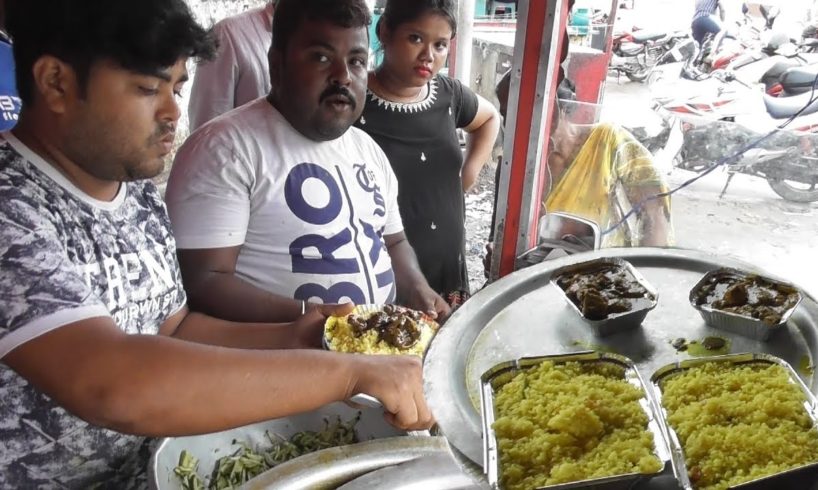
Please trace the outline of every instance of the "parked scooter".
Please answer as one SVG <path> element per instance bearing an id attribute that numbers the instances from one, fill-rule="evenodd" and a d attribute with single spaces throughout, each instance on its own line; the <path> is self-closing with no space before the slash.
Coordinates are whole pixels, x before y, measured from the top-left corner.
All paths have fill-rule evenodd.
<path id="1" fill-rule="evenodd" d="M 780 131 L 726 165 L 730 176 L 728 183 L 736 173 L 758 176 L 766 179 L 773 190 L 784 199 L 799 202 L 818 202 L 818 100 L 813 100 L 811 92 L 784 98 L 776 98 L 732 80 L 724 80 L 724 85 L 708 94 L 688 95 L 671 100 L 657 101 L 655 108 L 672 131 L 681 131 L 682 138 L 669 137 L 668 141 L 679 141 L 678 148 L 667 148 L 675 155 L 674 166 L 691 171 L 702 171 L 723 157 L 734 154 L 755 140 L 772 131 L 789 119 L 795 117 L 785 131 Z"/>
<path id="2" fill-rule="evenodd" d="M 706 74 L 719 69 L 724 69 L 743 53 L 747 51 L 763 51 L 767 49 L 774 49 L 790 41 L 789 36 L 779 33 L 772 33 L 772 26 L 779 13 L 779 9 L 772 7 L 766 7 L 761 9 L 765 24 L 760 28 L 751 16 L 745 14 L 744 19 L 731 28 L 724 28 L 716 34 L 708 33 L 703 40 L 698 53 L 691 63 L 696 71 Z"/>
<path id="3" fill-rule="evenodd" d="M 645 82 L 652 68 L 679 44 L 689 37 L 687 33 L 673 33 L 671 34 L 636 30 L 631 32 L 625 32 L 614 35 L 612 45 L 612 55 L 609 67 L 609 74 L 625 74 L 631 81 L 640 82 Z"/>
<path id="4" fill-rule="evenodd" d="M 723 86 L 726 81 L 735 81 L 748 87 L 754 87 L 760 84 L 768 94 L 776 96 L 787 96 L 805 92 L 802 86 L 811 87 L 811 81 L 804 81 L 812 69 L 798 70 L 797 68 L 818 64 L 818 54 L 798 52 L 795 46 L 785 37 L 772 36 L 764 47 L 746 52 L 735 58 L 724 68 L 706 74 L 696 70 L 692 62 L 674 66 L 658 67 L 647 79 L 655 98 L 661 99 L 665 93 L 671 98 L 678 98 L 680 94 L 699 94 L 714 90 L 726 90 Z M 786 73 L 792 69 L 792 73 L 787 75 L 787 86 L 791 90 L 785 92 L 784 86 L 781 82 Z"/>
<path id="5" fill-rule="evenodd" d="M 816 78 L 818 78 L 818 63 L 809 65 L 790 68 L 784 71 L 770 88 L 767 89 L 767 94 L 778 97 L 787 97 L 812 91 Z"/>

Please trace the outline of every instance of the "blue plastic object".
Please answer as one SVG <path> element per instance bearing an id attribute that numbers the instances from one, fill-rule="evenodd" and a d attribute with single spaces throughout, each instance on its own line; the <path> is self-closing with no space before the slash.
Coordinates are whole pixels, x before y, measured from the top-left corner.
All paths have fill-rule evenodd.
<path id="1" fill-rule="evenodd" d="M 7 131 L 13 128 L 17 121 L 21 105 L 16 88 L 14 62 L 11 45 L 5 38 L 0 35 L 0 132 Z"/>
<path id="2" fill-rule="evenodd" d="M 574 28 L 574 32 L 578 35 L 588 35 L 590 27 L 591 8 L 582 8 L 580 7 L 573 10 L 569 26 Z"/>

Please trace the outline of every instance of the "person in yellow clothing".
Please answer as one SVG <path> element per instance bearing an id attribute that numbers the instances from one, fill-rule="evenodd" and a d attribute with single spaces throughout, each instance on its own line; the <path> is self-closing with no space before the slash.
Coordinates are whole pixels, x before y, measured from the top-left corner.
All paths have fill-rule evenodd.
<path id="1" fill-rule="evenodd" d="M 668 191 L 668 187 L 654 166 L 652 155 L 625 129 L 613 124 L 605 123 L 586 126 L 574 125 L 561 116 L 552 135 L 548 165 L 550 176 L 550 188 L 544 199 L 545 212 L 559 211 L 572 214 L 594 221 L 603 232 L 602 247 L 667 246 L 674 244 L 669 196 L 643 202 L 647 198 Z M 641 202 L 641 208 L 637 209 L 633 218 L 605 233 L 620 222 L 625 214 Z"/>
<path id="2" fill-rule="evenodd" d="M 572 107 L 572 93 L 566 94 L 569 84 L 559 90 L 559 112 L 555 115 L 548 157 L 549 185 L 544 194 L 542 214 L 558 211 L 575 215 L 595 222 L 603 233 L 601 247 L 672 246 L 674 242 L 669 196 L 647 200 L 649 197 L 668 192 L 668 187 L 655 167 L 651 153 L 627 130 L 614 124 L 606 123 L 579 125 L 568 121 L 567 113 Z M 510 71 L 497 84 L 496 91 L 501 116 L 505 119 L 510 81 Z M 493 237 L 489 236 L 483 264 L 487 278 L 493 250 Z M 622 218 L 635 208 L 633 216 L 618 226 Z M 493 233 L 496 217 L 496 182 L 494 213 L 491 228 Z M 495 180 L 499 182 L 499 166 Z"/>

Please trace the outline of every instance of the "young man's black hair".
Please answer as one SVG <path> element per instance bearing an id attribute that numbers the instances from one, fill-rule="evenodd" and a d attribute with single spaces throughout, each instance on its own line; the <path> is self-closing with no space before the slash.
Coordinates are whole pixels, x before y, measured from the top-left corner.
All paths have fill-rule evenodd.
<path id="1" fill-rule="evenodd" d="M 211 59 L 217 46 L 210 34 L 197 24 L 184 0 L 16 0 L 6 3 L 6 27 L 14 42 L 14 54 L 17 68 L 16 72 L 19 95 L 25 104 L 31 104 L 34 91 L 32 69 L 34 62 L 45 54 L 53 55 L 71 65 L 76 72 L 81 84 L 84 85 L 91 67 L 95 62 L 103 60 L 112 61 L 129 70 L 149 76 L 185 57 Z"/>
<path id="2" fill-rule="evenodd" d="M 286 48 L 287 42 L 305 19 L 314 21 L 325 20 L 342 27 L 356 27 L 368 26 L 371 22 L 371 14 L 364 0 L 279 0 L 275 7 L 275 14 L 273 18 L 273 39 L 271 49 L 283 52 Z"/>

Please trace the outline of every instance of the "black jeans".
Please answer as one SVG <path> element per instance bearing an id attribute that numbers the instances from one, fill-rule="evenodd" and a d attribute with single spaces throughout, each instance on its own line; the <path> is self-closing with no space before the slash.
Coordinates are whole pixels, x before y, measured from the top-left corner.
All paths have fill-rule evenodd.
<path id="1" fill-rule="evenodd" d="M 720 23 L 711 16 L 704 16 L 693 20 L 691 25 L 692 33 L 692 37 L 701 45 L 702 42 L 707 33 L 717 34 L 721 29 Z"/>

